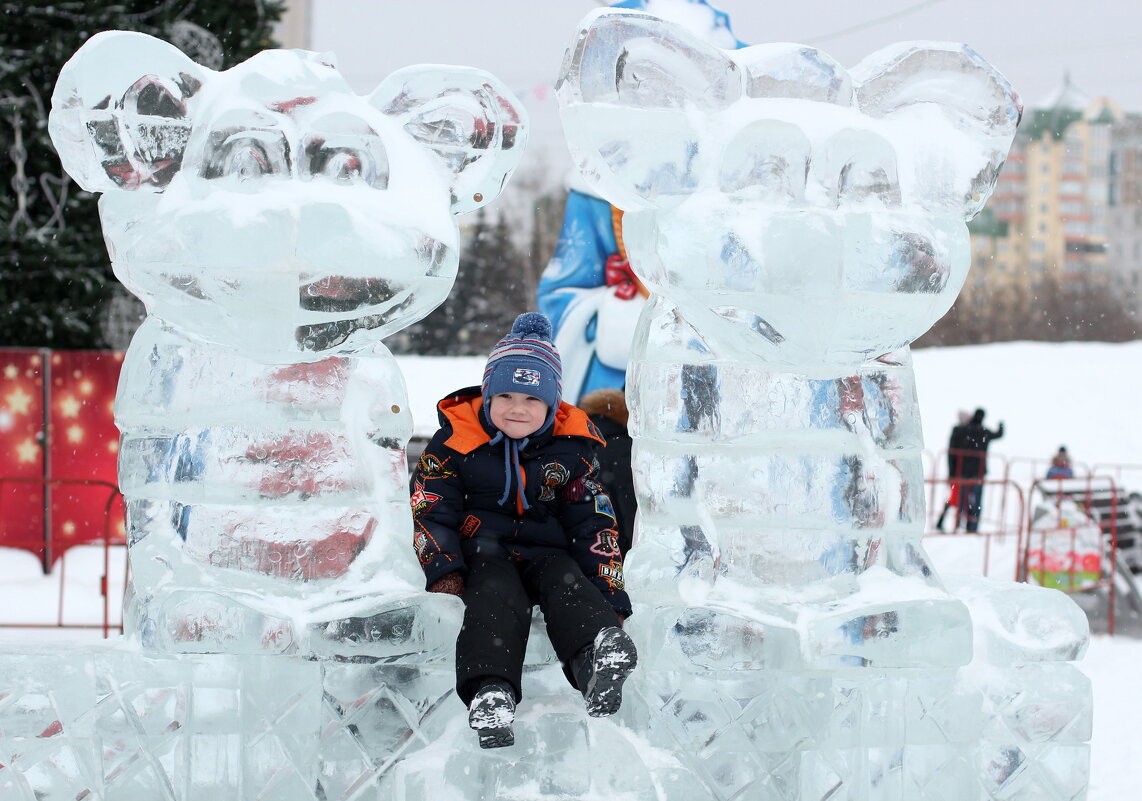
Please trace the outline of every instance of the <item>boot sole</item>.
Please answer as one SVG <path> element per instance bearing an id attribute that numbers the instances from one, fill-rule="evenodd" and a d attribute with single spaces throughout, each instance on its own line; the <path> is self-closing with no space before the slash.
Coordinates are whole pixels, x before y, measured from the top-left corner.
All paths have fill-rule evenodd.
<path id="1" fill-rule="evenodd" d="M 637 665 L 637 653 L 633 642 L 627 634 L 619 628 L 605 633 L 595 645 L 594 650 L 592 676 L 587 688 L 586 699 L 587 713 L 594 718 L 612 715 L 620 708 L 622 700 L 622 686 L 629 675 Z"/>
<path id="2" fill-rule="evenodd" d="M 487 749 L 511 746 L 515 743 L 514 733 L 511 727 L 502 727 L 504 728 L 486 729 L 477 729 L 479 740 L 479 744 L 482 749 Z"/>
<path id="3" fill-rule="evenodd" d="M 502 692 L 498 691 L 482 697 L 479 692 L 473 700 L 469 712 L 469 727 L 478 733 L 480 748 L 496 748 L 514 745 L 514 733 L 512 727 L 515 717 L 515 700 Z"/>

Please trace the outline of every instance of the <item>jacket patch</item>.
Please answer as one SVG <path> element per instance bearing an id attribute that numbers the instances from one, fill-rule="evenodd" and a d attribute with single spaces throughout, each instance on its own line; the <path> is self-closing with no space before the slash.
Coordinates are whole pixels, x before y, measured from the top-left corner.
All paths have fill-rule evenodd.
<path id="1" fill-rule="evenodd" d="M 585 480 L 582 475 L 565 486 L 562 491 L 563 499 L 570 502 L 578 502 L 583 500 L 591 494 L 589 490 L 585 485 Z"/>
<path id="2" fill-rule="evenodd" d="M 589 548 L 590 552 L 606 557 L 611 558 L 620 556 L 617 531 L 611 529 L 607 529 L 599 532 L 596 536 L 596 542 Z M 619 568 L 619 575 L 621 581 L 621 568 Z"/>
<path id="3" fill-rule="evenodd" d="M 423 565 L 428 566 L 437 556 L 447 556 L 441 553 L 438 545 L 434 539 L 424 527 L 416 523 L 416 532 L 414 535 L 414 547 L 418 557 L 419 562 Z"/>
<path id="4" fill-rule="evenodd" d="M 456 475 L 455 471 L 446 468 L 446 461 L 442 462 L 435 456 L 431 454 L 423 454 L 418 462 L 417 471 L 423 479 L 427 479 L 450 478 Z"/>
<path id="5" fill-rule="evenodd" d="M 442 498 L 442 496 L 425 491 L 424 485 L 421 481 L 417 480 L 414 485 L 415 489 L 411 496 L 411 502 L 413 515 L 418 517 L 432 509 Z"/>
<path id="6" fill-rule="evenodd" d="M 555 500 L 555 493 L 554 488 L 565 485 L 569 479 L 571 474 L 569 469 L 558 462 L 551 462 L 541 466 L 543 485 L 540 490 L 538 497 L 540 501 L 548 502 Z"/>
<path id="7" fill-rule="evenodd" d="M 610 497 L 604 492 L 596 492 L 595 499 L 595 512 L 609 517 L 613 520 L 617 520 Z"/>
<path id="8" fill-rule="evenodd" d="M 561 486 L 567 482 L 570 477 L 570 470 L 566 467 L 558 462 L 552 462 L 541 466 L 545 486 Z"/>
<path id="9" fill-rule="evenodd" d="M 605 439 L 600 430 L 594 422 L 588 418 L 586 422 L 588 433 L 592 436 L 605 443 Z"/>
<path id="10" fill-rule="evenodd" d="M 615 590 L 623 590 L 625 586 L 622 566 L 620 562 L 613 561 L 609 563 L 604 563 L 599 565 L 598 574 L 600 578 L 604 579 L 611 588 Z"/>
<path id="11" fill-rule="evenodd" d="M 482 521 L 477 517 L 473 515 L 468 515 L 464 520 L 460 528 L 460 532 L 462 536 L 468 538 L 473 537 L 480 526 Z"/>

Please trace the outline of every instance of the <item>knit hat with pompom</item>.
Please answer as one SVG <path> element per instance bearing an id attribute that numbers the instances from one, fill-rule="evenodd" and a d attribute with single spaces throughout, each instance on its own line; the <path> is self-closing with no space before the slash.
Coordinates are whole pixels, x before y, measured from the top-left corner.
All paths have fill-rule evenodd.
<path id="1" fill-rule="evenodd" d="M 492 397 L 502 393 L 517 392 L 541 398 L 550 408 L 549 421 L 560 404 L 562 392 L 562 373 L 560 357 L 552 342 L 552 326 L 550 320 L 542 313 L 528 312 L 517 317 L 509 334 L 499 341 L 490 352 L 482 380 L 482 393 L 486 409 Z"/>

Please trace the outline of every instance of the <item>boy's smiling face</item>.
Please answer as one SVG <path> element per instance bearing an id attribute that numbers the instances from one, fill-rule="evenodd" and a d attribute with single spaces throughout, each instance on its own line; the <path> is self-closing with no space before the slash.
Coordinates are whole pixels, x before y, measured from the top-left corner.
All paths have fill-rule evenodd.
<path id="1" fill-rule="evenodd" d="M 524 393 L 514 392 L 507 392 L 494 395 L 490 403 L 489 415 L 492 423 L 507 436 L 513 439 L 521 439 L 535 433 L 547 418 L 548 406 L 542 399 Z"/>

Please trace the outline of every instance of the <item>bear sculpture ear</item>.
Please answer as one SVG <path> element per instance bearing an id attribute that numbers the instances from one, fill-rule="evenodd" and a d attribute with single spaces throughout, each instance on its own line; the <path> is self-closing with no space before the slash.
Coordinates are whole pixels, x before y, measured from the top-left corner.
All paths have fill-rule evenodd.
<path id="1" fill-rule="evenodd" d="M 708 161 L 700 146 L 700 129 L 693 116 L 715 112 L 731 105 L 743 95 L 743 71 L 724 52 L 675 25 L 641 12 L 601 9 L 587 16 L 565 57 L 557 85 L 566 137 L 580 173 L 591 182 L 593 189 L 616 206 L 629 210 L 675 205 L 693 193 Z"/>
<path id="2" fill-rule="evenodd" d="M 100 192 L 118 189 L 161 191 L 180 170 L 192 127 L 187 104 L 213 72 L 197 64 L 171 44 L 139 32 L 108 31 L 93 35 L 63 66 L 53 94 L 48 130 L 66 171 L 87 191 Z"/>
<path id="3" fill-rule="evenodd" d="M 852 70 L 858 106 L 865 115 L 890 121 L 894 131 L 912 123 L 917 134 L 926 129 L 930 135 L 912 139 L 912 148 L 923 152 L 922 142 L 935 142 L 945 149 L 951 140 L 957 145 L 955 152 L 927 153 L 927 163 L 916 161 L 912 177 L 916 187 L 927 182 L 929 198 L 969 219 L 982 209 L 992 191 L 1015 134 L 1023 110 L 1019 97 L 1004 77 L 972 49 L 964 44 L 933 42 L 899 43 L 869 55 Z M 943 186 L 931 172 L 932 163 L 953 160 L 957 167 L 944 171 Z M 951 137 L 934 137 L 930 134 L 941 129 Z M 943 198 L 934 198 L 933 190 L 943 192 Z"/>
<path id="4" fill-rule="evenodd" d="M 526 112 L 518 98 L 490 74 L 473 68 L 433 65 L 418 65 L 395 71 L 380 84 L 370 97 L 371 104 L 402 124 L 406 133 L 437 156 L 451 176 L 452 212 L 458 214 L 476 209 L 496 198 L 519 162 L 526 142 L 527 126 Z"/>

